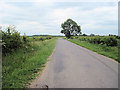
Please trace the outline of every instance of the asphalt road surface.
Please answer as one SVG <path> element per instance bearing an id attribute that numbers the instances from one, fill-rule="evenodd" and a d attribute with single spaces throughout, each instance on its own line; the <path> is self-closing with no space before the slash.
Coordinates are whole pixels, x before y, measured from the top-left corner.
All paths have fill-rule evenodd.
<path id="1" fill-rule="evenodd" d="M 42 75 L 38 76 L 31 84 L 30 87 L 33 88 L 40 88 L 45 85 L 48 85 L 49 88 L 118 88 L 118 63 L 111 59 L 107 57 L 100 55 L 85 48 L 79 46 L 66 40 L 59 38 L 55 49 L 50 59 L 50 60 L 46 66 L 45 70 L 43 71 Z"/>

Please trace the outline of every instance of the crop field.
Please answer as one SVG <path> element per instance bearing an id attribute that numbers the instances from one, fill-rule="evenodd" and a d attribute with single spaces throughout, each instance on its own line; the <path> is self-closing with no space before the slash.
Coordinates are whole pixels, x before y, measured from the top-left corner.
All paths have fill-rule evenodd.
<path id="1" fill-rule="evenodd" d="M 114 59 L 119 62 L 120 62 L 119 55 L 118 56 L 119 53 L 120 39 L 118 36 L 78 36 L 74 37 L 70 37 L 72 38 L 68 40 L 78 45 L 82 46 L 91 50 L 98 53 Z"/>

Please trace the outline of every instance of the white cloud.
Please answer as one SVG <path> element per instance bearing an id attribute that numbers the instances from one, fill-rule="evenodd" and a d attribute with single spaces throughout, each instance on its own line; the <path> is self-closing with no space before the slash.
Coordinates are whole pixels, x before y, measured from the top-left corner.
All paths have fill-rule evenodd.
<path id="1" fill-rule="evenodd" d="M 53 2 L 45 2 L 44 0 L 40 0 L 42 1 L 36 2 L 37 1 L 33 2 L 35 6 L 43 7 L 47 6 L 48 7 L 53 5 L 55 3 Z"/>
<path id="2" fill-rule="evenodd" d="M 5 2 L 1 2 L 0 0 L 0 8 L 1 6 L 0 11 L 5 11 L 3 12 L 7 11 L 11 12 L 20 10 L 21 9 L 17 7 L 9 4 Z"/>
<path id="3" fill-rule="evenodd" d="M 117 19 L 117 6 L 111 7 L 113 6 L 109 7 L 111 6 L 107 7 L 96 8 L 94 9 L 89 11 L 85 11 L 81 10 L 81 8 L 79 7 L 62 9 L 56 9 L 52 11 L 54 12 L 49 13 L 51 14 L 47 16 L 49 16 L 50 19 L 50 17 L 54 19 L 54 23 L 58 23 L 59 24 L 65 21 L 66 19 L 71 18 L 76 19 L 75 21 L 79 22 L 77 23 L 82 23 L 87 25 L 90 24 L 95 24 L 95 23 L 104 21 L 109 20 L 117 21 L 118 17 Z"/>
<path id="4" fill-rule="evenodd" d="M 6 3 L 4 2 L 0 3 L 0 5 L 2 8 L 1 10 L 0 8 L 0 12 L 4 12 L 0 14 L 0 23 L 5 24 L 14 24 L 10 22 L 14 22 L 17 27 L 21 33 L 31 34 L 33 33 L 37 34 L 46 33 L 53 34 L 51 33 L 57 34 L 61 34 L 59 33 L 61 29 L 60 28 L 61 23 L 63 23 L 66 19 L 71 18 L 77 22 L 82 28 L 84 33 L 91 33 L 96 30 L 102 29 L 103 25 L 104 25 L 104 31 L 102 31 L 100 31 L 104 33 L 105 29 L 106 30 L 110 29 L 111 30 L 117 27 L 117 25 L 111 25 L 110 27 L 109 22 L 115 23 L 113 22 L 117 22 L 118 9 L 116 4 L 116 6 L 102 6 L 98 8 L 95 7 L 91 9 L 85 10 L 82 9 L 82 7 L 87 7 L 85 6 L 79 6 L 71 7 L 67 7 L 67 5 L 66 3 L 66 7 L 58 7 L 56 6 L 54 7 L 55 2 L 46 2 L 41 0 L 39 3 L 36 1 L 35 0 L 29 8 L 26 8 L 24 7 Z M 2 22 L 3 20 L 4 22 L 4 23 Z M 104 24 L 109 24 L 107 25 Z M 110 32 L 109 30 L 108 32 Z"/>
<path id="5" fill-rule="evenodd" d="M 22 34 L 25 33 L 29 34 L 36 33 L 36 34 L 39 33 L 37 34 L 44 33 L 45 27 L 39 23 L 38 22 L 30 21 L 20 21 L 22 22 L 17 25 L 17 28 Z"/>
<path id="6" fill-rule="evenodd" d="M 58 1 L 54 0 L 2 0 L 0 1 L 11 2 L 118 2 L 120 0 L 56 0 Z"/>
<path id="7" fill-rule="evenodd" d="M 22 10 L 21 9 L 17 7 L 4 2 L 0 2 L 0 8 L 1 6 L 0 10 L 1 14 L 0 12 L 0 23 L 3 24 L 10 24 L 6 22 L 7 23 L 3 23 L 4 19 L 8 19 L 9 21 L 9 17 L 14 16 L 13 14 L 14 12 L 14 14 L 18 12 L 22 12 Z M 8 18 L 5 18 L 6 17 Z"/>
<path id="8" fill-rule="evenodd" d="M 48 16 L 48 17 L 53 19 L 53 21 L 51 22 L 58 24 L 59 25 L 65 21 L 65 20 L 69 18 L 73 18 L 79 16 L 78 10 L 79 12 L 78 7 L 74 7 L 76 8 L 70 8 L 60 9 L 56 9 L 51 12 Z"/>
<path id="9" fill-rule="evenodd" d="M 117 7 L 116 6 L 114 7 L 107 7 L 97 8 L 91 11 L 85 12 L 83 12 L 83 16 L 87 18 L 85 19 L 88 19 L 86 23 L 83 18 L 82 22 L 85 24 L 82 25 L 82 29 L 84 30 L 83 32 L 91 34 L 90 33 L 96 32 L 94 33 L 99 33 L 99 34 L 101 33 L 108 34 L 110 33 L 117 34 L 118 30 L 117 32 L 117 26 L 118 28 L 117 24 L 108 25 L 110 24 L 108 23 L 117 23 L 118 19 L 117 17 L 118 13 L 117 11 Z"/>

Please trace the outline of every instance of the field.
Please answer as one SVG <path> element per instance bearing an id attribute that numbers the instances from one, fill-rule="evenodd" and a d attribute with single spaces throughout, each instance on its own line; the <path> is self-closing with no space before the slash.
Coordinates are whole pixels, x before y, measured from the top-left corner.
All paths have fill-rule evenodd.
<path id="1" fill-rule="evenodd" d="M 44 36 L 36 35 L 32 36 L 20 35 L 20 33 L 15 30 L 8 27 L 7 31 L 5 32 L 1 31 L 2 35 L 2 87 L 5 88 L 27 88 L 29 85 L 31 80 L 35 79 L 35 78 L 42 70 L 49 57 L 52 53 L 56 45 L 57 39 L 60 37 L 50 36 Z M 112 36 L 73 36 L 69 39 L 66 39 L 76 44 L 89 49 L 93 51 L 106 56 L 114 59 L 119 62 L 120 62 L 120 58 L 118 58 L 119 55 L 117 54 L 120 54 L 118 51 L 120 44 L 120 39 L 118 36 L 114 36 L 110 35 Z M 67 50 L 69 48 L 65 48 L 66 47 L 65 44 L 61 43 L 58 44 L 62 44 L 59 46 L 65 46 L 61 48 L 64 48 Z M 57 49 L 63 51 L 57 51 L 66 54 L 62 49 Z M 60 64 L 55 67 L 59 66 L 58 67 L 58 69 L 60 68 L 62 64 L 60 62 Z M 61 60 L 61 57 L 55 57 L 59 59 L 55 60 Z M 62 42 L 63 42 L 63 39 L 57 41 Z M 71 54 L 71 52 L 67 52 L 70 56 Z M 69 46 L 70 49 L 75 47 L 76 46 L 72 47 Z M 67 59 L 68 57 L 67 57 L 64 56 L 62 57 Z M 59 55 L 64 55 L 62 54 L 61 54 Z M 68 45 L 70 44 L 69 42 Z M 79 55 L 78 58 L 79 60 Z M 67 42 L 66 43 L 67 45 Z M 67 71 L 66 72 L 67 74 Z"/>
<path id="2" fill-rule="evenodd" d="M 57 39 L 56 37 L 48 36 L 30 36 L 32 37 L 24 36 L 20 36 L 18 32 L 15 36 L 15 33 L 9 34 L 9 32 L 4 33 L 3 31 L 3 34 L 5 34 L 5 36 L 3 35 L 2 39 L 3 41 L 3 45 L 2 43 L 3 48 L 1 48 L 5 51 L 3 51 L 2 60 L 2 87 L 5 88 L 23 88 L 27 87 L 27 86 L 32 79 L 34 79 L 42 69 L 47 61 L 48 57 L 52 54 L 53 50 L 55 47 Z M 17 38 L 17 40 L 16 40 L 13 38 Z M 6 38 L 9 37 L 9 39 Z M 14 42 L 12 41 L 14 40 Z M 19 46 L 16 46 L 17 45 Z"/>
<path id="3" fill-rule="evenodd" d="M 119 46 L 118 48 L 119 44 L 119 40 L 120 41 L 118 37 L 112 36 L 79 36 L 75 37 L 70 37 L 72 38 L 68 40 L 76 44 L 89 49 L 93 51 L 106 56 L 114 59 L 119 62 L 120 62 L 120 60 L 118 56 L 118 52 L 119 54 L 118 50 Z"/>

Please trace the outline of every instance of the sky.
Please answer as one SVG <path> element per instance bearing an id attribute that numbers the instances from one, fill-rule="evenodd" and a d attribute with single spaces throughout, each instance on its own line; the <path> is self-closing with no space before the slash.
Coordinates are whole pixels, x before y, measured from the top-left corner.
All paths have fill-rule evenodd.
<path id="1" fill-rule="evenodd" d="M 22 1 L 16 0 L 1 0 L 0 3 L 0 26 L 2 26 L 2 28 L 5 32 L 5 28 L 9 26 L 9 25 L 13 25 L 16 26 L 17 32 L 18 30 L 21 34 L 22 36 L 25 32 L 26 35 L 47 35 L 45 34 L 52 35 L 64 35 L 60 33 L 61 29 L 62 31 L 61 24 L 69 18 L 70 18 L 77 22 L 77 24 L 81 26 L 81 32 L 89 35 L 90 34 L 92 33 L 98 35 L 105 35 L 112 34 L 117 35 L 118 33 L 118 0 L 75 0 L 58 0 L 57 2 L 54 0 L 25 0 L 27 1 L 21 0 Z"/>

